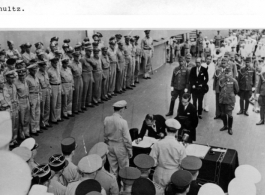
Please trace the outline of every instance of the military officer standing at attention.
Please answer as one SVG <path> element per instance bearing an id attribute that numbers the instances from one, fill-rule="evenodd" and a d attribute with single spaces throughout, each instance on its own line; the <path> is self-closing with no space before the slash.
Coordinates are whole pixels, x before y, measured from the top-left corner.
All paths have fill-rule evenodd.
<path id="1" fill-rule="evenodd" d="M 82 65 L 82 75 L 83 85 L 82 104 L 82 109 L 86 111 L 86 107 L 94 107 L 94 105 L 92 103 L 92 96 L 93 84 L 94 80 L 92 71 L 93 69 L 91 65 L 92 61 L 90 60 L 92 59 L 91 54 L 93 49 L 91 45 L 85 47 L 85 54 L 80 60 L 80 61 Z"/>
<path id="2" fill-rule="evenodd" d="M 204 57 L 202 56 L 203 52 L 203 38 L 201 34 L 201 32 L 199 32 L 197 40 L 197 57 Z"/>
<path id="3" fill-rule="evenodd" d="M 20 133 L 19 134 L 21 139 L 29 138 L 30 136 L 29 126 L 30 122 L 30 113 L 29 94 L 29 88 L 26 81 L 25 82 L 26 73 L 27 73 L 26 69 L 19 69 L 18 71 L 17 69 L 18 75 L 18 79 L 16 79 L 14 83 L 16 87 L 18 96 L 19 114 L 19 129 Z"/>
<path id="4" fill-rule="evenodd" d="M 7 68 L 6 66 L 3 72 L 3 74 L 4 74 L 9 71 L 15 70 L 16 63 L 16 59 L 14 59 L 10 58 L 12 59 L 7 59 L 6 62 Z M 16 79 L 18 77 L 17 72 L 14 71 L 15 77 Z"/>
<path id="5" fill-rule="evenodd" d="M 190 184 L 190 188 L 188 193 L 186 194 L 189 195 L 197 195 L 200 188 L 200 185 L 198 185 L 197 180 L 198 174 L 199 176 L 199 171 L 202 166 L 202 160 L 200 158 L 193 156 L 187 156 L 186 159 L 185 157 L 181 163 L 181 165 L 182 169 L 190 172 L 192 176 L 192 182 Z"/>
<path id="6" fill-rule="evenodd" d="M 31 47 L 33 46 L 29 43 L 27 43 L 23 46 L 25 46 L 25 53 L 22 54 L 22 57 L 26 64 L 27 65 L 29 65 L 30 61 L 30 60 L 35 59 L 36 59 L 36 55 L 35 54 L 31 52 Z"/>
<path id="7" fill-rule="evenodd" d="M 220 34 L 220 29 L 219 31 L 218 29 L 217 34 L 214 38 L 215 47 L 219 47 L 220 49 L 221 45 L 221 42 L 223 38 L 222 37 Z"/>
<path id="8" fill-rule="evenodd" d="M 265 120 L 265 72 L 261 72 L 258 84 L 256 88 L 256 93 L 259 94 L 258 97 L 258 102 L 260 106 L 260 121 L 255 125 L 260 125 L 264 124 Z"/>
<path id="9" fill-rule="evenodd" d="M 16 59 L 20 59 L 22 57 L 18 50 L 14 48 L 14 43 L 11 39 L 10 41 L 7 41 L 8 48 L 10 48 L 6 51 L 6 55 L 7 59 L 11 58 Z"/>
<path id="10" fill-rule="evenodd" d="M 30 108 L 30 112 L 31 120 L 30 118 L 31 124 L 31 134 L 38 136 L 38 133 L 42 133 L 44 131 L 40 130 L 40 105 L 42 93 L 41 95 L 41 89 L 39 80 L 36 75 L 37 69 L 38 68 L 37 64 L 33 64 L 27 67 L 30 72 L 26 78 L 26 81 L 29 88 L 29 96 Z"/>
<path id="11" fill-rule="evenodd" d="M 73 164 L 73 157 L 75 154 L 75 150 L 77 147 L 77 145 L 74 138 L 72 137 L 66 137 L 68 138 L 64 138 L 61 143 L 61 150 L 65 158 L 68 162 L 68 164 L 64 169 L 62 173 L 62 174 L 68 183 L 74 182 L 79 180 L 80 176 L 78 172 L 77 166 Z"/>
<path id="12" fill-rule="evenodd" d="M 134 89 L 129 85 L 131 85 L 132 73 L 132 45 L 130 43 L 130 36 L 124 36 L 125 38 L 124 52 L 125 60 L 125 75 L 124 80 L 125 78 L 124 86 L 124 90 L 129 89 Z"/>
<path id="13" fill-rule="evenodd" d="M 115 36 L 116 40 L 116 44 L 117 43 L 115 47 L 116 51 L 118 48 L 118 44 L 121 40 L 122 36 L 121 34 L 116 34 Z"/>
<path id="14" fill-rule="evenodd" d="M 69 59 L 63 59 L 62 62 L 62 67 L 60 72 L 62 84 L 62 101 L 63 117 L 66 119 L 70 119 L 68 118 L 72 116 L 72 99 L 73 95 L 74 83 L 73 76 L 71 70 L 68 66 L 69 62 Z"/>
<path id="15" fill-rule="evenodd" d="M 232 112 L 234 108 L 236 99 L 235 98 L 235 93 L 236 95 L 239 91 L 239 88 L 238 83 L 231 75 L 231 69 L 230 67 L 225 69 L 225 77 L 219 80 L 220 93 L 219 96 L 219 102 L 221 110 L 221 115 L 223 122 L 224 126 L 219 130 L 222 131 L 228 130 L 228 132 L 231 136 L 233 134 L 232 130 L 233 120 Z"/>
<path id="16" fill-rule="evenodd" d="M 39 81 L 41 88 L 41 94 L 42 96 L 40 105 L 41 109 L 40 120 L 40 125 L 41 129 L 47 130 L 47 127 L 53 127 L 49 124 L 50 114 L 50 108 L 51 90 L 51 86 L 49 81 L 49 77 L 47 71 L 46 72 L 47 63 L 46 61 L 42 61 L 38 63 L 39 65 L 39 69 L 36 74 L 36 76 L 39 80 Z"/>
<path id="17" fill-rule="evenodd" d="M 105 164 L 107 159 L 107 155 L 109 151 L 108 149 L 108 145 L 102 142 L 98 142 L 90 149 L 89 154 L 95 154 L 99 155 L 102 159 L 102 167 L 98 172 L 95 178 L 95 180 L 97 180 L 105 190 L 107 194 L 108 195 L 118 195 L 119 193 L 119 189 L 116 178 L 113 174 L 110 173 L 105 170 L 104 165 Z"/>
<path id="18" fill-rule="evenodd" d="M 51 120 L 53 124 L 58 124 L 58 122 L 63 121 L 61 118 L 61 93 L 62 89 L 61 82 L 60 70 L 61 68 L 59 64 L 59 58 L 55 57 L 54 56 L 51 60 L 50 58 L 51 64 L 51 65 L 48 70 L 48 74 L 51 87 Z"/>
<path id="19" fill-rule="evenodd" d="M 250 65 L 251 61 L 251 58 L 247 57 L 245 62 L 246 64 L 246 66 L 240 69 L 238 77 L 239 90 L 241 91 L 239 92 L 240 98 L 240 109 L 239 113 L 236 114 L 240 115 L 243 114 L 247 116 L 249 116 L 248 111 L 249 104 L 249 100 L 252 95 L 252 88 L 254 88 L 256 83 L 256 70 Z"/>
<path id="20" fill-rule="evenodd" d="M 180 101 L 185 90 L 186 93 L 187 92 L 189 87 L 189 73 L 188 69 L 185 65 L 185 61 L 183 57 L 179 57 L 179 66 L 174 69 L 171 81 L 171 99 L 169 111 L 166 115 L 166 116 L 170 116 L 173 115 L 174 110 L 175 100 L 179 97 Z"/>
<path id="21" fill-rule="evenodd" d="M 132 156 L 132 141 L 130 135 L 128 126 L 127 121 L 122 118 L 122 114 L 123 115 L 127 105 L 127 101 L 122 100 L 113 104 L 114 110 L 114 114 L 111 116 L 106 117 L 104 121 L 104 137 L 105 143 L 109 145 L 109 151 L 108 158 L 110 165 L 110 173 L 114 174 L 117 178 L 118 174 L 118 170 L 129 166 L 129 160 Z"/>
<path id="22" fill-rule="evenodd" d="M 139 83 L 139 78 L 140 66 L 143 53 L 141 47 L 138 42 L 139 38 L 139 36 L 134 36 L 135 42 L 136 53 L 135 54 L 135 72 L 134 77 L 135 83 Z"/>
<path id="23" fill-rule="evenodd" d="M 79 56 L 80 56 L 79 52 L 74 52 L 73 55 L 74 59 L 72 61 L 69 65 L 70 69 L 71 68 L 74 80 L 74 84 L 73 99 L 73 106 L 72 104 L 74 114 L 83 113 L 83 112 L 81 108 L 82 97 L 83 91 L 83 87 L 82 70 L 82 65 L 79 60 Z"/>
<path id="24" fill-rule="evenodd" d="M 101 60 L 103 72 L 102 77 L 102 94 L 101 96 L 103 101 L 106 101 L 110 99 L 112 97 L 108 95 L 109 88 L 110 72 L 110 61 L 108 55 L 107 56 L 108 51 L 108 47 L 103 47 L 101 48 L 102 52 Z"/>
<path id="25" fill-rule="evenodd" d="M 154 173 L 153 180 L 156 183 L 165 188 L 166 186 L 170 181 L 171 175 L 176 171 L 180 169 L 180 165 L 182 160 L 186 157 L 186 152 L 184 146 L 176 140 L 175 136 L 177 135 L 178 131 L 181 127 L 180 123 L 177 120 L 173 119 L 167 119 L 165 123 L 166 123 L 167 129 L 167 136 L 163 139 L 155 143 L 152 148 L 150 155 L 155 160 L 155 164 L 156 168 Z"/>
<path id="26" fill-rule="evenodd" d="M 99 103 L 103 103 L 101 99 L 102 87 L 102 63 L 100 57 L 99 58 L 100 48 L 99 50 L 96 44 L 93 44 L 93 56 L 91 60 L 92 60 L 91 67 L 92 65 L 93 71 L 94 82 L 93 85 L 93 103 L 97 105 Z"/>
<path id="27" fill-rule="evenodd" d="M 3 88 L 3 96 L 10 108 L 10 112 L 12 121 L 12 140 L 10 144 L 10 146 L 16 145 L 17 144 L 18 132 L 18 126 L 19 121 L 18 110 L 19 109 L 18 105 L 18 101 L 17 90 L 14 84 L 15 75 L 14 72 L 16 71 L 12 70 L 14 71 L 8 71 L 5 73 L 6 81 Z"/>
<path id="28" fill-rule="evenodd" d="M 117 69 L 116 86 L 116 91 L 119 95 L 120 94 L 123 92 L 123 87 L 125 71 L 125 62 L 124 51 L 123 47 L 124 43 L 120 41 L 119 43 L 118 41 L 117 56 L 118 61 L 117 65 Z"/>
<path id="29" fill-rule="evenodd" d="M 110 75 L 109 88 L 108 95 L 110 96 L 114 96 L 118 95 L 114 93 L 116 84 L 117 80 L 116 82 L 117 69 L 118 65 L 117 52 L 115 48 L 115 43 L 116 45 L 115 38 L 116 37 L 111 37 L 109 40 L 109 48 L 107 53 L 110 63 Z"/>
<path id="30" fill-rule="evenodd" d="M 130 38 L 130 43 L 132 47 L 131 55 L 132 59 L 132 69 L 131 74 L 132 72 L 131 79 L 131 85 L 129 86 L 133 87 L 137 87 L 135 85 L 135 75 L 134 77 L 135 73 L 135 63 L 136 51 L 135 40 L 134 38 Z"/>
<path id="31" fill-rule="evenodd" d="M 150 69 L 152 69 L 151 66 L 152 66 L 151 61 L 151 59 L 153 55 L 154 50 L 153 45 L 153 40 L 150 36 L 150 30 L 146 30 L 144 31 L 146 36 L 142 39 L 141 46 L 143 53 L 144 63 L 143 61 L 144 73 L 144 79 L 149 79 L 151 78 L 149 74 Z"/>

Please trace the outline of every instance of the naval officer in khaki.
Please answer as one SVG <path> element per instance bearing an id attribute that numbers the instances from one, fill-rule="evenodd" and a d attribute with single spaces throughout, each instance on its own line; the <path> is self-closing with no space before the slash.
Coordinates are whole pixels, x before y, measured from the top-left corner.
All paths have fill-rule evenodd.
<path id="1" fill-rule="evenodd" d="M 104 136 L 105 144 L 106 142 L 109 146 L 109 151 L 108 158 L 110 165 L 110 172 L 116 176 L 118 175 L 118 170 L 129 166 L 129 160 L 132 156 L 132 141 L 129 132 L 127 121 L 122 118 L 122 116 L 126 108 L 127 103 L 124 99 L 113 104 L 114 110 L 114 114 L 111 116 L 106 117 L 104 121 Z"/>
<path id="2" fill-rule="evenodd" d="M 119 189 L 117 181 L 115 176 L 105 170 L 104 165 L 107 159 L 107 155 L 109 151 L 108 149 L 108 145 L 103 142 L 99 142 L 93 146 L 89 152 L 89 154 L 95 154 L 99 155 L 102 159 L 103 162 L 102 167 L 98 172 L 95 178 L 95 180 L 97 180 L 105 190 L 107 195 L 118 195 L 119 193 Z"/>

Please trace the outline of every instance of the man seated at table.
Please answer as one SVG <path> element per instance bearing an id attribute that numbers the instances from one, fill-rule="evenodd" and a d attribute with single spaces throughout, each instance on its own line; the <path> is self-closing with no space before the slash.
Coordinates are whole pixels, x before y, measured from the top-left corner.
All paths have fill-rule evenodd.
<path id="1" fill-rule="evenodd" d="M 147 114 L 144 121 L 143 120 L 143 124 L 137 140 L 136 142 L 138 143 L 143 140 L 143 138 L 146 134 L 148 137 L 152 137 L 156 139 L 160 139 L 165 137 L 166 135 L 165 129 L 166 127 L 165 123 L 165 119 L 163 116 L 159 115 L 155 115 Z"/>
<path id="2" fill-rule="evenodd" d="M 185 141 L 192 144 L 192 141 L 196 141 L 196 128 L 198 124 L 198 118 L 196 109 L 193 104 L 190 103 L 191 96 L 189 93 L 185 93 L 182 97 L 181 102 L 179 105 L 178 109 L 178 113 L 175 119 L 178 120 L 181 125 L 181 128 L 178 133 L 179 137 L 183 137 L 181 136 L 185 134 L 183 133 L 187 133 L 189 136 L 188 140 Z"/>

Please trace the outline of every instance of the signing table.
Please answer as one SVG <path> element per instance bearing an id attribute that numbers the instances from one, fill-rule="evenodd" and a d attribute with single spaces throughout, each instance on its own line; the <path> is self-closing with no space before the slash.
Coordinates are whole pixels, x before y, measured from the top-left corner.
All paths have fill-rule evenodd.
<path id="1" fill-rule="evenodd" d="M 186 151 L 187 155 L 191 155 L 199 157 L 203 162 L 197 179 L 199 183 L 203 184 L 206 183 L 215 183 L 219 185 L 226 193 L 227 191 L 228 185 L 231 180 L 235 177 L 234 172 L 235 174 L 235 169 L 239 166 L 238 157 L 237 151 L 232 149 L 218 147 L 212 146 L 207 146 L 200 144 L 190 144 L 186 146 Z M 149 154 L 152 148 L 153 144 L 160 140 L 148 137 L 144 137 L 143 141 L 137 144 L 133 140 L 133 157 L 131 161 L 131 166 L 134 166 L 133 162 L 133 158 L 139 154 L 144 153 Z"/>

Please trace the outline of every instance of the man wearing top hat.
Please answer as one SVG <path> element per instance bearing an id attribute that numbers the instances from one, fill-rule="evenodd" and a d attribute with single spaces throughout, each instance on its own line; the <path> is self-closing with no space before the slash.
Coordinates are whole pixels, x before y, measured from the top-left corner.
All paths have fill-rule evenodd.
<path id="1" fill-rule="evenodd" d="M 116 44 L 115 37 L 111 37 L 109 40 L 109 47 L 107 53 L 110 63 L 110 75 L 109 86 L 109 90 L 108 92 L 109 96 L 116 96 L 115 91 L 116 82 L 117 69 L 118 63 L 117 54 L 117 50 L 115 48 Z"/>
<path id="2" fill-rule="evenodd" d="M 35 59 L 36 59 L 36 55 L 35 54 L 31 52 L 31 47 L 33 46 L 29 43 L 27 43 L 24 45 L 25 49 L 25 53 L 22 54 L 22 57 L 26 64 L 29 65 L 30 60 Z"/>
<path id="3" fill-rule="evenodd" d="M 45 130 L 47 130 L 47 127 L 51 127 L 50 123 L 49 125 L 50 113 L 50 107 L 51 91 L 51 87 L 48 74 L 46 70 L 47 65 L 47 61 L 40 61 L 39 63 L 38 61 L 39 69 L 36 74 L 36 76 L 39 80 L 40 85 L 41 89 L 41 94 L 42 96 L 40 104 L 41 109 L 40 120 L 40 127 Z"/>
<path id="4" fill-rule="evenodd" d="M 93 70 L 93 75 L 94 79 L 93 88 L 93 103 L 97 105 L 99 103 L 103 103 L 101 99 L 102 89 L 102 64 L 101 60 L 99 56 L 100 50 L 97 45 L 93 43 L 93 56 L 91 60 L 93 62 L 91 63 Z"/>
<path id="5" fill-rule="evenodd" d="M 75 195 L 76 193 L 77 188 L 81 182 L 85 181 L 86 180 L 90 180 L 95 178 L 98 172 L 102 166 L 102 160 L 100 156 L 96 154 L 89 154 L 81 159 L 78 163 L 78 170 L 81 176 L 79 180 L 68 184 L 65 195 Z M 105 190 L 102 187 L 101 193 L 106 194 Z M 90 185 L 86 186 L 89 187 L 89 186 Z"/>
<path id="6" fill-rule="evenodd" d="M 134 77 L 135 83 L 139 83 L 139 79 L 138 76 L 139 78 L 140 66 L 141 62 L 143 53 L 141 47 L 141 45 L 139 45 L 138 40 L 139 40 L 139 36 L 134 36 L 135 42 L 136 53 L 135 54 L 135 72 Z"/>
<path id="7" fill-rule="evenodd" d="M 61 118 L 61 94 L 62 90 L 61 81 L 60 71 L 61 67 L 59 65 L 59 58 L 55 57 L 51 59 L 50 58 L 51 65 L 47 71 L 49 77 L 49 81 L 51 86 L 51 122 L 54 124 L 58 124 L 58 122 L 63 121 Z"/>
<path id="8" fill-rule="evenodd" d="M 239 90 L 241 91 L 239 92 L 240 98 L 240 111 L 236 114 L 239 115 L 243 114 L 247 116 L 250 114 L 248 114 L 249 100 L 252 94 L 252 88 L 254 88 L 256 84 L 256 70 L 250 65 L 251 63 L 251 58 L 249 57 L 245 59 L 246 66 L 240 69 L 238 77 Z"/>
<path id="9" fill-rule="evenodd" d="M 72 108 L 74 114 L 83 113 L 82 108 L 82 101 L 83 87 L 82 70 L 82 65 L 79 60 L 80 55 L 79 52 L 74 52 L 73 55 L 74 59 L 69 65 L 69 66 L 71 69 L 73 75 L 74 83 L 73 100 Z"/>
<path id="10" fill-rule="evenodd" d="M 198 174 L 199 176 L 199 171 L 202 166 L 202 160 L 200 158 L 193 156 L 187 156 L 186 159 L 185 157 L 181 163 L 181 165 L 182 169 L 190 172 L 192 176 L 192 182 L 190 184 L 190 188 L 188 193 L 186 194 L 189 195 L 197 195 L 200 188 L 200 185 L 198 185 L 197 180 Z"/>
<path id="11" fill-rule="evenodd" d="M 190 191 L 190 187 L 192 180 L 192 175 L 189 171 L 183 170 L 179 170 L 175 172 L 174 172 L 171 177 L 170 181 L 171 181 L 167 187 L 165 191 L 165 195 L 188 195 L 189 191 Z"/>
<path id="12" fill-rule="evenodd" d="M 108 149 L 108 145 L 103 142 L 98 142 L 90 149 L 89 154 L 95 154 L 99 155 L 102 159 L 102 167 L 97 173 L 95 180 L 97 180 L 105 190 L 107 194 L 108 195 L 118 195 L 119 193 L 119 189 L 117 181 L 115 176 L 112 174 L 106 171 L 104 167 L 105 164 L 107 159 L 107 155 L 109 151 Z"/>
<path id="13" fill-rule="evenodd" d="M 11 146 L 17 144 L 19 120 L 18 113 L 19 108 L 18 101 L 17 90 L 14 84 L 15 74 L 15 70 L 11 71 L 8 71 L 5 73 L 6 81 L 3 88 L 3 96 L 10 108 L 10 112 L 12 121 L 12 129 L 13 135 L 12 140 L 10 144 Z"/>
<path id="14" fill-rule="evenodd" d="M 123 168 L 129 166 L 129 160 L 132 156 L 132 141 L 130 135 L 128 126 L 127 121 L 122 118 L 122 116 L 126 108 L 127 104 L 127 103 L 124 99 L 113 104 L 114 112 L 112 116 L 109 116 L 105 118 L 104 123 L 104 140 L 109 146 L 109 151 L 108 158 L 110 165 L 110 173 L 114 174 L 117 178 L 118 174 L 118 170 Z"/>
<path id="15" fill-rule="evenodd" d="M 155 188 L 155 194 L 158 195 L 163 195 L 164 193 L 164 188 L 160 186 L 160 185 L 150 180 L 149 178 L 150 171 L 153 166 L 154 168 L 155 163 L 154 159 L 150 156 L 146 154 L 140 154 L 135 157 L 133 163 L 134 161 L 135 166 L 141 171 L 141 175 L 140 178 L 144 178 L 149 180 L 151 182 L 152 182 Z"/>
<path id="16" fill-rule="evenodd" d="M 22 57 L 18 50 L 14 48 L 14 42 L 12 40 L 8 40 L 10 41 L 7 41 L 8 48 L 9 48 L 6 52 L 6 56 L 8 59 L 11 58 L 16 59 L 20 59 Z"/>
<path id="17" fill-rule="evenodd" d="M 103 101 L 106 101 L 110 99 L 111 98 L 111 94 L 109 97 L 108 91 L 109 93 L 109 88 L 110 72 L 110 62 L 109 58 L 107 54 L 108 54 L 108 47 L 102 47 L 101 49 L 102 53 L 101 57 L 102 69 L 102 94 L 101 96 Z"/>
<path id="18" fill-rule="evenodd" d="M 84 48 L 85 50 L 85 54 L 80 60 L 80 61 L 82 65 L 82 72 L 83 86 L 82 105 L 82 109 L 86 110 L 86 107 L 94 107 L 94 105 L 92 103 L 92 96 L 93 84 L 94 80 L 92 71 L 93 69 L 91 65 L 92 61 L 91 60 L 92 57 L 91 56 L 93 48 L 92 48 L 91 44 Z"/>
<path id="19" fill-rule="evenodd" d="M 18 96 L 19 112 L 19 134 L 21 139 L 29 138 L 30 136 L 29 126 L 30 122 L 30 113 L 29 94 L 29 88 L 27 82 L 25 81 L 27 70 L 25 69 L 21 69 L 17 70 L 18 75 L 18 79 L 16 79 L 14 83 L 16 87 Z"/>
<path id="20" fill-rule="evenodd" d="M 62 62 L 62 67 L 60 72 L 62 84 L 62 101 L 63 117 L 66 119 L 70 119 L 68 118 L 72 116 L 72 99 L 73 95 L 74 83 L 73 76 L 71 70 L 68 66 L 69 62 L 69 59 L 63 59 Z"/>
<path id="21" fill-rule="evenodd" d="M 234 108 L 236 99 L 235 98 L 235 93 L 236 95 L 239 91 L 239 88 L 238 83 L 231 75 L 231 68 L 229 67 L 225 69 L 225 77 L 219 80 L 219 87 L 220 91 L 219 98 L 219 102 L 221 110 L 221 115 L 223 122 L 224 126 L 219 130 L 222 131 L 228 130 L 228 132 L 231 136 L 233 134 L 232 130 L 233 120 L 232 112 Z"/>
<path id="22" fill-rule="evenodd" d="M 155 161 L 155 165 L 156 167 L 153 178 L 153 181 L 163 187 L 166 187 L 170 180 L 171 175 L 176 171 L 180 169 L 180 165 L 182 160 L 186 157 L 186 152 L 184 146 L 176 140 L 175 136 L 177 135 L 178 131 L 181 127 L 180 123 L 177 120 L 173 119 L 167 119 L 165 123 L 166 123 L 167 129 L 167 135 L 165 138 L 160 141 L 155 143 L 152 148 L 150 155 Z"/>
<path id="23" fill-rule="evenodd" d="M 154 49 L 153 44 L 153 40 L 150 36 L 150 30 L 146 30 L 144 31 L 146 36 L 142 39 L 141 43 L 141 47 L 143 52 L 144 64 L 143 63 L 144 71 L 144 79 L 149 79 L 151 78 L 149 74 L 150 69 L 152 69 L 151 66 L 152 66 L 151 59 L 153 57 Z"/>

